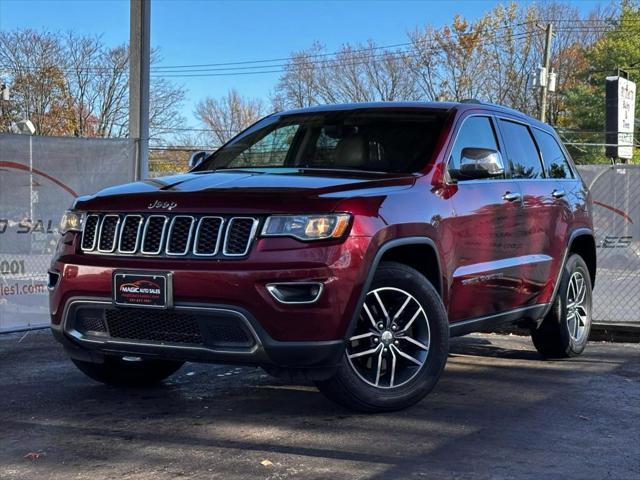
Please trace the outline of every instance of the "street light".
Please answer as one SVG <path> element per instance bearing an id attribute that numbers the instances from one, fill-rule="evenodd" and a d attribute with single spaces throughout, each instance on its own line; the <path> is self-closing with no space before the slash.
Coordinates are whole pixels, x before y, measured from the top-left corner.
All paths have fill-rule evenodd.
<path id="1" fill-rule="evenodd" d="M 35 128 L 32 122 L 29 119 L 25 119 L 15 123 L 11 126 L 15 133 L 26 135 L 30 135 L 30 136 L 35 134 Z"/>
<path id="2" fill-rule="evenodd" d="M 30 183 L 29 187 L 30 195 L 30 217 L 29 221 L 33 223 L 33 208 L 34 202 L 33 179 L 33 147 L 32 142 L 33 136 L 36 130 L 32 122 L 28 119 L 24 119 L 12 124 L 12 130 L 16 133 L 24 135 L 29 135 L 29 161 Z"/>

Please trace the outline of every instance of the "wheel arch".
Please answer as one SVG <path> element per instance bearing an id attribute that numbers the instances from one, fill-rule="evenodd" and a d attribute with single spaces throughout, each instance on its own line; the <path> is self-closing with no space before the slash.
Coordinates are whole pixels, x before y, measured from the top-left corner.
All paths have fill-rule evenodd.
<path id="1" fill-rule="evenodd" d="M 571 254 L 577 254 L 581 256 L 587 265 L 593 289 L 595 284 L 596 270 L 597 265 L 595 239 L 594 232 L 589 228 L 578 228 L 571 232 L 563 256 L 560 267 L 557 274 L 551 299 L 539 321 L 540 323 L 551 309 L 555 301 L 567 260 Z"/>
<path id="2" fill-rule="evenodd" d="M 571 237 L 568 249 L 569 254 L 576 254 L 580 255 L 587 265 L 591 281 L 592 288 L 595 286 L 597 265 L 596 252 L 596 244 L 593 232 L 587 229 L 580 229 Z"/>
<path id="3" fill-rule="evenodd" d="M 347 331 L 346 338 L 354 331 L 359 314 L 374 277 L 376 270 L 382 261 L 395 261 L 404 264 L 417 270 L 427 278 L 437 291 L 441 298 L 446 290 L 443 279 L 440 258 L 435 242 L 430 237 L 403 237 L 388 241 L 380 246 L 371 264 Z M 423 259 L 420 254 L 426 255 Z"/>

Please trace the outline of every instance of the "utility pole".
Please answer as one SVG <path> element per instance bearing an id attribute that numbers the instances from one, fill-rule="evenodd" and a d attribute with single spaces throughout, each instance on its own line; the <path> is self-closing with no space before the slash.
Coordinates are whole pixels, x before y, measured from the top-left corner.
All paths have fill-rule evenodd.
<path id="1" fill-rule="evenodd" d="M 553 36 L 553 23 L 548 23 L 546 29 L 546 34 L 544 55 L 543 60 L 544 73 L 545 81 L 541 84 L 540 101 L 541 104 L 540 109 L 540 119 L 543 123 L 546 119 L 548 90 L 549 88 L 551 47 Z"/>
<path id="2" fill-rule="evenodd" d="M 151 0 L 130 0 L 130 35 L 129 68 L 130 72 L 129 81 L 129 136 L 135 143 L 135 179 L 139 180 L 148 177 L 149 133 L 149 95 L 150 73 L 150 6 Z"/>

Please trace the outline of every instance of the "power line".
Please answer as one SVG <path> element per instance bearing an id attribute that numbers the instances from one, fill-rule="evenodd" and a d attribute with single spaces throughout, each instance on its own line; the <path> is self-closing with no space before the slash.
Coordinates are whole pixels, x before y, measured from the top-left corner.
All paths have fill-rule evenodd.
<path id="1" fill-rule="evenodd" d="M 366 63 L 372 59 L 386 56 L 392 58 L 400 56 L 415 56 L 423 52 L 415 46 L 431 40 L 427 39 L 419 42 L 407 42 L 381 46 L 373 46 L 357 49 L 327 53 L 309 54 L 302 54 L 276 59 L 202 64 L 164 66 L 152 67 L 153 76 L 159 78 L 226 76 L 282 73 L 290 67 L 291 63 L 282 63 L 274 64 L 274 62 L 290 62 L 300 59 L 306 61 L 308 66 L 345 62 L 341 57 L 380 50 L 388 50 L 348 64 Z M 487 42 L 492 42 L 509 39 L 513 40 L 527 38 L 538 31 L 534 30 L 528 30 L 489 38 L 479 46 L 485 46 Z M 594 27 L 560 27 L 555 30 L 562 32 L 568 32 L 587 31 L 595 33 L 605 33 L 611 29 L 604 27 Z M 80 71 L 92 71 L 97 75 L 111 75 L 112 71 L 110 67 L 96 67 L 88 66 L 80 69 L 62 69 L 66 73 L 76 73 Z M 503 26 L 497 27 L 486 33 L 493 34 L 504 29 L 536 23 L 537 21 L 521 22 L 513 26 Z M 388 51 L 392 48 L 411 47 L 405 50 Z M 474 35 L 478 32 L 468 32 L 458 36 Z M 24 69 L 39 69 L 35 66 L 23 66 Z M 566 22 L 581 22 L 578 20 L 562 20 Z M 440 48 L 436 44 L 428 50 Z M 635 28 L 629 30 L 635 32 Z"/>
<path id="2" fill-rule="evenodd" d="M 376 50 L 389 50 L 393 48 L 404 47 L 410 47 L 415 48 L 416 42 L 412 41 L 388 45 L 378 46 L 373 46 L 350 50 L 342 50 L 329 53 L 303 54 L 267 60 L 259 60 L 219 63 L 164 66 L 151 67 L 152 72 L 166 72 L 167 75 L 153 75 L 156 76 L 171 76 L 169 74 L 180 73 L 180 69 L 186 69 L 204 67 L 212 67 L 238 65 L 251 65 L 254 67 L 234 67 L 215 69 L 218 70 L 235 70 L 247 68 L 265 69 L 266 68 L 282 68 L 282 64 L 273 65 L 274 62 L 290 62 L 299 57 L 306 59 L 333 57 L 341 55 L 354 55 L 363 52 L 368 52 Z M 111 75 L 112 67 L 91 66 L 87 66 L 80 69 L 68 68 L 61 70 L 67 73 L 76 73 L 79 71 L 89 71 L 99 74 L 104 71 Z M 495 33 L 499 31 L 529 24 L 534 23 L 533 21 L 529 21 L 516 24 L 512 26 L 499 26 L 487 33 Z M 519 32 L 505 35 L 501 37 L 494 37 L 494 40 L 499 40 L 529 33 L 534 33 L 535 31 Z M 36 70 L 41 67 L 36 66 L 21 66 L 26 70 Z M 477 32 L 468 32 L 459 35 L 459 37 L 463 37 L 477 34 Z M 422 43 L 430 41 L 429 39 L 416 43 Z M 399 53 L 394 51 L 381 54 L 390 53 Z M 254 65 L 259 63 L 268 65 Z M 9 68 L 5 66 L 2 68 Z"/>
<path id="3" fill-rule="evenodd" d="M 352 66 L 366 63 L 382 58 L 396 59 L 409 58 L 419 59 L 423 55 L 441 48 L 436 44 L 423 49 L 419 46 L 433 39 L 424 39 L 419 41 L 406 42 L 380 46 L 372 45 L 368 47 L 327 53 L 302 54 L 274 59 L 186 65 L 175 65 L 152 67 L 152 77 L 157 78 L 179 78 L 236 76 L 285 73 L 292 68 L 301 69 L 322 68 L 337 65 Z M 570 25 L 555 28 L 559 32 L 582 32 L 605 33 L 612 28 L 604 25 L 598 26 L 580 25 L 588 23 L 604 24 L 610 20 L 588 19 L 583 20 L 571 19 L 555 19 L 552 21 Z M 529 21 L 507 26 L 503 25 L 484 33 L 492 35 L 477 46 L 484 47 L 490 42 L 505 40 L 519 40 L 526 39 L 539 32 L 534 29 L 494 36 L 498 32 L 516 27 L 538 23 L 538 21 Z M 88 66 L 78 69 L 61 69 L 62 72 L 75 74 L 79 71 L 92 71 L 96 75 L 112 75 L 112 69 L 108 67 L 98 67 Z M 469 32 L 458 35 L 458 38 L 478 34 L 478 32 Z M 627 31 L 636 33 L 637 29 L 617 29 L 623 32 Z M 35 66 L 21 66 L 27 70 L 40 68 Z M 304 62 L 303 66 L 291 64 L 297 60 Z M 370 53 L 364 58 L 357 58 L 362 53 Z M 391 50 L 391 48 L 408 47 L 400 50 Z M 384 50 L 374 54 L 370 52 Z"/>
<path id="4" fill-rule="evenodd" d="M 316 66 L 327 67 L 334 65 L 349 66 L 368 63 L 373 59 L 386 58 L 400 59 L 404 57 L 419 59 L 426 51 L 414 48 L 413 49 L 382 53 L 362 58 L 333 58 L 329 60 L 315 61 L 306 62 L 305 64 L 296 66 L 297 69 L 308 70 Z M 205 77 L 234 76 L 263 74 L 284 73 L 292 68 L 292 64 L 282 64 L 278 65 L 271 65 L 271 70 L 254 70 L 237 72 L 221 71 L 214 70 L 212 74 L 210 70 L 197 71 L 200 73 L 193 73 L 173 72 L 166 74 L 152 74 L 153 77 L 169 78 L 192 77 Z M 492 41 L 509 39 L 516 40 L 520 40 L 535 32 L 529 31 L 490 39 L 485 42 L 478 45 L 478 47 L 483 47 Z M 427 51 L 436 51 L 442 48 L 438 44 L 427 49 Z M 349 56 L 352 52 L 343 52 L 343 55 Z M 305 60 L 304 56 L 301 60 Z"/>
<path id="5" fill-rule="evenodd" d="M 238 65 L 261 63 L 272 63 L 292 60 L 294 56 L 290 56 L 267 60 L 259 60 L 217 63 L 202 64 L 190 65 L 174 65 L 153 67 L 157 70 L 163 69 L 182 68 L 211 67 Z M 405 42 L 388 45 L 367 47 L 350 51 L 349 53 L 382 49 L 389 49 L 403 47 L 412 46 L 414 42 Z M 343 52 L 341 51 L 335 51 L 330 53 L 302 54 L 305 58 L 315 58 L 331 56 L 335 56 Z M 517 27 L 533 23 L 535 23 L 533 20 L 512 25 L 496 27 L 493 32 L 510 28 Z M 471 32 L 461 35 L 468 35 L 473 34 L 476 32 Z"/>

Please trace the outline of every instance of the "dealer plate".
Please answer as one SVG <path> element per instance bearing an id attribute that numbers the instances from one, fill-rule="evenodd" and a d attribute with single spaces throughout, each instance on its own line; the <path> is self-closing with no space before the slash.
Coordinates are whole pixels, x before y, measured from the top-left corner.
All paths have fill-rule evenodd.
<path id="1" fill-rule="evenodd" d="M 163 308 L 168 308 L 172 303 L 171 273 L 146 273 L 124 272 L 115 272 L 113 278 L 113 298 L 116 305 L 132 307 Z"/>

